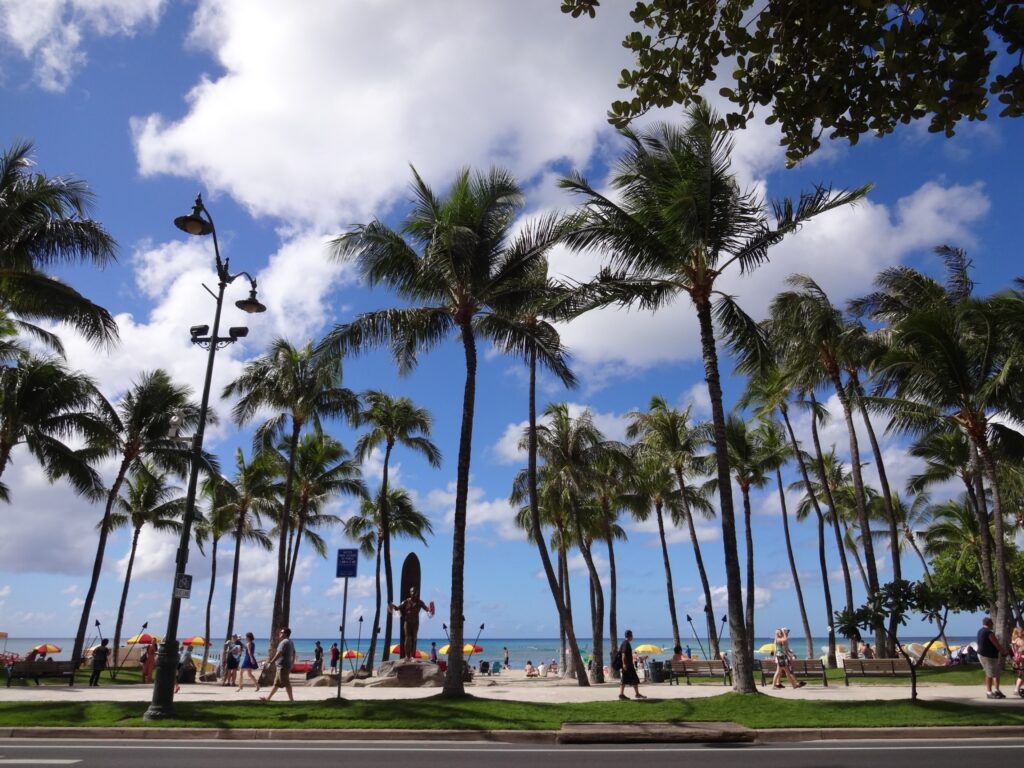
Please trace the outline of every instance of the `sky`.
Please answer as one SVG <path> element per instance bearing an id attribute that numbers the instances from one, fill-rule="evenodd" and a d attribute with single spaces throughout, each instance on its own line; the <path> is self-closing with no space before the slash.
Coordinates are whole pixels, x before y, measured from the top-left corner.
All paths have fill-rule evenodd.
<path id="1" fill-rule="evenodd" d="M 218 393 L 279 335 L 300 345 L 365 311 L 391 306 L 395 297 L 361 284 L 353 268 L 328 259 L 328 239 L 377 217 L 397 226 L 408 203 L 412 166 L 441 194 L 460 168 L 506 167 L 526 191 L 525 217 L 574 205 L 555 181 L 575 168 L 601 188 L 623 145 L 605 117 L 629 54 L 619 43 L 630 27 L 625 4 L 603 4 L 596 20 L 572 20 L 551 0 L 500 3 L 376 0 L 277 2 L 269 0 L 0 0 L 0 143 L 30 139 L 39 172 L 84 178 L 96 195 L 92 214 L 119 242 L 118 262 L 106 269 L 67 267 L 60 276 L 117 316 L 121 344 L 107 353 L 60 329 L 71 365 L 92 375 L 110 400 L 118 400 L 141 372 L 161 367 L 199 392 L 207 356 L 189 343 L 188 327 L 212 322 L 213 251 L 209 238 L 189 238 L 171 224 L 202 193 L 232 270 L 255 274 L 267 313 L 245 316 L 231 305 L 245 294 L 242 280 L 229 288 L 224 324 L 250 326 L 248 338 L 217 353 L 213 392 Z M 822 184 L 844 189 L 874 183 L 866 202 L 822 216 L 772 250 L 771 261 L 752 276 L 728 275 L 722 284 L 757 319 L 793 272 L 814 276 L 837 305 L 867 292 L 879 270 L 901 263 L 938 273 L 933 247 L 948 243 L 969 251 L 981 293 L 1003 289 L 1017 273 L 1021 122 L 997 119 L 964 125 L 948 140 L 915 123 L 879 140 L 867 135 L 856 147 L 834 141 L 796 168 L 787 171 L 777 129 L 757 120 L 736 135 L 732 166 L 741 185 L 774 200 Z M 465 566 L 465 626 L 487 625 L 483 638 L 556 636 L 557 618 L 537 554 L 515 525 L 508 499 L 512 479 L 526 459 L 516 448 L 527 417 L 527 378 L 523 363 L 484 348 L 479 369 Z M 32 459 L 17 450 L 4 476 L 13 500 L 0 514 L 0 630 L 22 637 L 70 637 L 77 626 L 92 566 L 102 505 L 78 498 L 63 484 L 49 485 Z M 693 308 L 681 301 L 655 315 L 614 309 L 590 313 L 561 329 L 581 385 L 571 392 L 542 379 L 538 399 L 588 409 L 608 439 L 623 439 L 629 412 L 644 409 L 655 393 L 705 419 L 710 416 Z M 435 529 L 427 545 L 393 542 L 395 572 L 409 551 L 422 559 L 422 596 L 437 603 L 438 614 L 421 624 L 421 636 L 440 638 L 449 610 L 452 517 L 464 366 L 460 347 L 453 341 L 424 356 L 412 374 L 401 378 L 385 352 L 344 361 L 344 385 L 408 396 L 434 414 L 434 438 L 445 459 L 438 471 L 410 452 L 396 451 L 391 480 L 408 489 Z M 617 545 L 619 632 L 630 626 L 638 638 L 670 636 L 664 573 L 654 519 L 645 523 L 622 519 L 628 540 Z M 782 537 L 778 494 L 770 487 L 754 495 L 757 636 L 800 623 Z M 176 538 L 146 530 L 141 535 L 125 623 L 126 633 L 165 626 Z M 299 560 L 291 623 L 297 637 L 332 636 L 340 623 L 342 582 L 334 578 L 334 562 L 306 553 Z M 262 636 L 268 629 L 277 557 L 243 546 L 238 628 Z M 821 643 L 826 631 L 814 525 L 793 524 L 794 546 L 813 631 Z M 111 633 L 127 561 L 128 533 L 110 537 L 92 617 Z M 678 613 L 703 616 L 703 600 L 686 531 L 668 530 Z M 221 422 L 207 430 L 206 445 L 229 471 L 237 446 L 249 450 L 253 431 L 230 424 L 231 401 L 214 401 Z M 211 561 L 193 548 L 187 569 L 194 577 L 192 598 L 182 605 L 181 635 L 202 634 Z M 697 525 L 719 617 L 726 612 L 720 526 L 714 519 Z M 363 558 L 349 588 L 349 621 L 373 617 L 373 562 Z M 882 444 L 890 480 L 897 490 L 921 467 L 898 437 L 885 436 Z M 557 249 L 551 271 L 581 280 L 594 274 L 601 259 Z M 589 637 L 585 565 L 576 553 L 571 561 L 577 633 Z M 229 577 L 215 584 L 213 636 L 225 631 Z M 821 439 L 849 457 L 841 418 L 832 418 Z M 743 384 L 723 354 L 726 406 L 733 405 Z M 381 457 L 375 454 L 363 467 L 370 488 L 379 485 Z M 638 120 L 683 122 L 683 109 L 673 107 Z M 352 546 L 338 528 L 322 531 L 331 550 Z M 229 573 L 234 545 L 226 540 L 219 550 L 220 574 Z M 358 435 L 342 423 L 329 431 L 351 449 Z M 955 616 L 952 633 L 974 632 L 977 617 Z M 837 558 L 829 548 L 834 601 L 842 594 Z M 345 519 L 355 502 L 339 498 L 329 510 Z M 878 549 L 880 579 L 892 577 L 886 549 Z M 798 415 L 796 433 L 809 441 L 809 422 Z M 919 566 L 905 555 L 905 575 L 920 577 Z M 607 555 L 594 551 L 607 587 Z M 870 462 L 865 479 L 878 484 Z"/>

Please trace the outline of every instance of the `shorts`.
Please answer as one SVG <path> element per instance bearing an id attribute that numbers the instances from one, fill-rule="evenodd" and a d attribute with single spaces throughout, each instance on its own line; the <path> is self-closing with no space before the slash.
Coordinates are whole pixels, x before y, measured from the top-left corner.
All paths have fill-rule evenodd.
<path id="1" fill-rule="evenodd" d="M 983 656 L 979 656 L 979 660 L 985 672 L 985 676 L 989 678 L 995 678 L 999 677 L 1002 670 L 1003 665 L 1001 657 L 994 658 Z"/>
<path id="2" fill-rule="evenodd" d="M 239 668 L 239 661 L 238 657 L 233 655 L 229 655 L 226 661 L 226 665 L 228 669 L 234 670 Z"/>
<path id="3" fill-rule="evenodd" d="M 278 687 L 290 687 L 289 670 L 278 667 L 276 670 L 274 685 Z"/>

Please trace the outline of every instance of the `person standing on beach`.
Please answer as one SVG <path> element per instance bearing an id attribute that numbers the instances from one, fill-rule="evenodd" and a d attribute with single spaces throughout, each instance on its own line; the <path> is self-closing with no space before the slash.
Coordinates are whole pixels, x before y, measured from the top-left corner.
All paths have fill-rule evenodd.
<path id="1" fill-rule="evenodd" d="M 340 656 L 340 652 L 337 643 L 332 643 L 329 652 L 330 669 L 332 674 L 336 672 Z"/>
<path id="2" fill-rule="evenodd" d="M 322 674 L 323 666 L 323 650 L 320 641 L 315 641 L 314 652 L 314 658 L 312 672 L 313 676 L 318 676 Z"/>
<path id="3" fill-rule="evenodd" d="M 626 685 L 633 685 L 636 700 L 648 698 L 639 692 L 639 681 L 634 662 L 633 650 L 631 644 L 633 633 L 627 629 L 624 635 L 624 639 L 618 651 L 620 659 L 621 679 L 618 699 L 624 700 L 628 698 L 624 693 Z"/>
<path id="4" fill-rule="evenodd" d="M 101 642 L 100 646 L 94 649 L 92 655 L 92 672 L 90 677 L 89 686 L 97 687 L 101 673 L 106 668 L 109 655 L 108 639 L 104 638 Z"/>
<path id="5" fill-rule="evenodd" d="M 982 626 L 977 635 L 977 650 L 980 661 L 985 673 L 986 697 L 990 699 L 1004 699 L 1005 695 L 1000 690 L 1000 681 L 1002 658 L 1006 654 L 1000 642 L 993 629 L 995 623 L 991 617 L 987 616 L 982 620 Z"/>
<path id="6" fill-rule="evenodd" d="M 295 656 L 295 647 L 290 638 L 291 630 L 287 627 L 280 630 L 280 639 L 276 650 L 267 663 L 276 666 L 276 673 L 274 683 L 267 696 L 260 698 L 264 701 L 268 701 L 272 698 L 279 688 L 284 688 L 288 697 L 289 701 L 294 701 L 290 677 L 290 672 L 294 664 Z"/>
<path id="7" fill-rule="evenodd" d="M 438 654 L 437 649 L 436 642 L 432 642 L 431 647 L 429 653 L 429 661 L 434 664 L 437 664 L 438 660 Z"/>
<path id="8" fill-rule="evenodd" d="M 237 691 L 242 692 L 244 685 L 244 677 L 247 674 L 254 684 L 256 693 L 259 691 L 259 681 L 254 675 L 253 670 L 257 669 L 256 652 L 254 641 L 254 636 L 252 632 L 247 632 L 245 636 L 246 640 L 238 674 L 238 686 Z"/>
<path id="9" fill-rule="evenodd" d="M 507 647 L 503 647 L 503 663 L 505 668 L 510 668 L 510 655 L 509 651 Z"/>

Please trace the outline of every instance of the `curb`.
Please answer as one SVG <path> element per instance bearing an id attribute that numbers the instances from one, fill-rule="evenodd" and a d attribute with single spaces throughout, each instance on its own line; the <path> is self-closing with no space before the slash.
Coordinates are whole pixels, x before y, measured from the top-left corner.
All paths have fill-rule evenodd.
<path id="1" fill-rule="evenodd" d="M 558 731 L 491 730 L 487 731 L 445 730 L 349 729 L 255 729 L 148 727 L 129 728 L 73 727 L 0 727 L 0 739 L 160 740 L 165 739 L 280 741 L 435 741 L 537 744 L 557 744 Z"/>
<path id="2" fill-rule="evenodd" d="M 1024 738 L 1024 726 L 914 726 L 910 727 L 854 728 L 833 728 L 827 729 L 809 728 L 763 729 L 756 731 L 755 743 L 762 744 L 833 740 L 837 741 L 850 740 L 890 740 L 913 739 L 942 740 L 1003 738 Z"/>

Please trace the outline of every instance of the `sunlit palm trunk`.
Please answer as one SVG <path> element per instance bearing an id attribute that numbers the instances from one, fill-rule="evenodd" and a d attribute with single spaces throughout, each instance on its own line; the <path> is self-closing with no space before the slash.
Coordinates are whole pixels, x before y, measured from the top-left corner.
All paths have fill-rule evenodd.
<path id="1" fill-rule="evenodd" d="M 280 629 L 289 625 L 288 600 L 286 600 L 289 545 L 290 523 L 290 513 L 297 449 L 302 425 L 293 423 L 292 433 L 289 440 L 288 463 L 279 528 L 278 557 L 278 572 L 276 581 L 270 640 L 271 645 L 276 643 Z"/>
<path id="2" fill-rule="evenodd" d="M 565 664 L 565 639 L 568 639 L 570 652 L 575 663 L 582 664 L 580 653 L 571 618 L 571 611 L 568 607 L 568 600 L 563 600 L 561 584 L 555 574 L 544 539 L 540 521 L 537 470 L 536 399 L 536 350 L 531 348 L 529 360 L 529 405 L 528 466 L 527 472 L 531 531 L 558 612 L 560 624 L 560 667 Z M 576 680 L 580 686 L 588 686 L 589 682 L 584 675 L 579 675 Z M 614 591 L 613 593 L 613 614 L 614 618 Z M 609 548 L 612 543 L 609 537 Z M 614 560 L 612 565 L 614 575 Z"/>
<path id="3" fill-rule="evenodd" d="M 232 576 L 227 627 L 225 635 L 225 643 L 235 632 L 234 624 L 238 585 L 240 570 L 240 553 L 245 526 L 245 521 L 247 510 L 244 504 L 241 503 L 234 533 L 235 547 L 232 570 Z"/>
<path id="4" fill-rule="evenodd" d="M 867 574 L 853 535 L 848 525 L 844 521 L 843 525 L 844 537 L 844 545 L 853 557 L 859 573 L 862 579 L 862 583 L 865 589 L 866 594 L 870 595 L 870 586 Z"/>
<path id="5" fill-rule="evenodd" d="M 77 671 L 81 658 L 89 619 L 102 568 L 103 559 L 110 526 L 110 518 L 114 504 L 119 494 L 122 483 L 132 462 L 133 458 L 126 455 L 123 459 L 115 480 L 108 494 L 104 513 L 99 529 L 99 534 L 96 553 L 89 587 L 83 605 L 81 617 L 72 652 L 72 660 Z M 75 679 L 73 675 L 69 683 L 73 685 Z"/>
<path id="6" fill-rule="evenodd" d="M 392 567 L 390 551 L 390 526 L 388 504 L 389 472 L 389 462 L 393 447 L 393 442 L 389 439 L 386 445 L 382 476 L 380 518 L 381 516 L 383 562 L 386 579 L 386 593 L 388 606 L 395 603 Z M 392 642 L 392 617 L 390 610 L 384 617 L 384 646 L 382 652 L 382 661 L 388 661 Z M 379 581 L 378 583 L 378 614 L 380 611 Z M 399 597 L 399 602 L 408 596 L 403 595 Z"/>
<path id="7" fill-rule="evenodd" d="M 120 601 L 114 636 L 113 667 L 116 671 L 119 665 L 119 653 L 122 628 L 133 568 L 141 527 L 136 527 L 133 531 L 132 542 Z"/>
<path id="8" fill-rule="evenodd" d="M 603 622 L 604 604 L 603 589 L 600 582 L 600 578 L 594 563 L 589 543 L 584 538 L 582 531 L 582 523 L 577 506 L 572 504 L 574 520 L 578 546 L 584 559 L 588 571 L 592 606 L 592 657 L 593 661 L 591 676 L 592 681 L 596 683 L 603 683 Z M 585 676 L 581 666 L 580 676 Z"/>
<path id="9" fill-rule="evenodd" d="M 656 519 L 658 524 L 659 539 L 661 547 L 666 580 L 667 598 L 673 636 L 673 645 L 680 645 L 680 635 L 674 595 L 674 588 L 665 532 L 662 507 L 664 507 L 660 501 L 655 504 Z"/>
<path id="10" fill-rule="evenodd" d="M 794 453 L 797 459 L 805 489 L 810 499 L 817 518 L 818 550 L 826 613 L 826 623 L 830 628 L 833 623 L 833 610 L 826 553 L 825 521 L 816 495 L 811 484 L 808 469 L 791 423 L 788 417 L 788 408 L 784 407 L 779 409 L 783 417 Z M 837 665 L 836 658 L 835 632 L 828 630 L 828 665 L 834 669 Z M 813 655 L 813 647 L 809 646 L 808 651 L 809 657 Z"/>
<path id="11" fill-rule="evenodd" d="M 465 532 L 475 399 L 475 379 L 477 367 L 477 353 L 470 319 L 466 318 L 459 321 L 466 362 L 466 371 L 457 473 L 456 494 L 453 527 L 450 627 L 450 650 L 443 694 L 447 697 L 461 697 L 465 695 L 463 662 L 464 626 L 464 594 Z"/>
<path id="12" fill-rule="evenodd" d="M 1002 497 L 1000 485 L 998 481 L 996 465 L 985 432 L 985 426 L 983 425 L 970 436 L 977 446 L 985 476 L 991 490 L 994 551 L 994 564 L 996 588 L 996 605 L 997 611 L 994 617 L 998 635 L 1004 646 L 1008 647 L 1010 631 L 1011 617 L 1009 606 L 1009 582 L 1006 564 L 1004 521 L 1002 509 Z"/>
<path id="13" fill-rule="evenodd" d="M 376 647 L 382 612 L 381 572 L 382 568 L 382 548 L 383 534 L 378 535 L 378 542 L 376 556 L 375 581 L 375 611 L 366 660 L 366 669 L 372 673 L 374 665 Z"/>
<path id="14" fill-rule="evenodd" d="M 813 639 L 809 623 L 801 586 L 792 546 L 788 517 L 788 513 L 783 482 L 780 468 L 776 467 L 776 473 L 777 487 L 779 495 L 786 549 L 799 608 L 807 646 L 807 659 L 815 658 Z"/>
<path id="15" fill-rule="evenodd" d="M 990 525 L 984 481 L 984 473 L 979 452 L 975 444 L 971 440 L 971 446 L 973 485 L 970 493 L 974 502 L 974 510 L 978 520 L 979 528 L 979 545 L 981 552 L 979 566 L 983 582 L 989 594 L 994 596 L 996 592 L 996 580 L 993 567 L 993 555 L 994 543 L 990 534 Z M 989 613 L 994 616 L 998 609 L 994 600 L 989 606 Z"/>
<path id="16" fill-rule="evenodd" d="M 609 592 L 609 659 L 613 658 L 618 649 L 617 632 L 617 586 L 616 563 L 612 538 L 610 534 L 607 539 L 610 581 Z M 611 679 L 619 679 L 619 672 L 609 666 Z"/>
<path id="17" fill-rule="evenodd" d="M 211 635 L 211 616 L 212 602 L 216 585 L 217 569 L 217 554 L 219 538 L 215 536 L 212 541 L 211 554 L 211 571 L 210 584 L 206 606 L 205 617 L 205 630 L 204 635 L 205 641 L 202 662 L 200 666 L 200 674 L 205 672 L 209 654 Z M 227 663 L 226 655 L 222 660 L 222 664 L 226 675 Z"/>
<path id="18" fill-rule="evenodd" d="M 741 486 L 742 499 L 744 516 L 746 555 L 746 590 L 745 621 L 749 631 L 747 635 L 749 654 L 753 659 L 754 651 L 754 633 L 755 589 L 754 566 L 754 556 L 753 539 L 751 525 L 751 507 L 748 487 Z"/>
<path id="19" fill-rule="evenodd" d="M 686 487 L 681 467 L 675 467 L 675 471 L 680 490 L 683 495 L 684 511 L 691 543 L 694 552 L 695 562 L 701 583 L 705 601 L 705 612 L 710 617 L 707 623 L 709 644 L 713 658 L 718 658 L 720 654 L 719 640 L 712 610 L 712 601 L 710 585 L 703 559 L 690 506 L 686 501 Z"/>
<path id="20" fill-rule="evenodd" d="M 712 411 L 717 465 L 717 472 L 727 589 L 729 623 L 734 651 L 733 668 L 735 690 L 745 693 L 756 693 L 753 676 L 753 658 L 749 651 L 748 631 L 753 631 L 744 624 L 741 575 L 738 552 L 725 427 L 725 417 L 709 295 L 695 296 L 691 294 L 697 309 L 702 347 L 702 354 Z"/>

